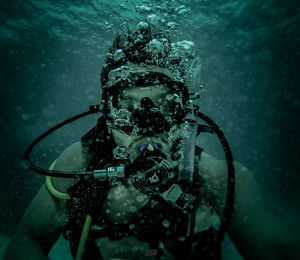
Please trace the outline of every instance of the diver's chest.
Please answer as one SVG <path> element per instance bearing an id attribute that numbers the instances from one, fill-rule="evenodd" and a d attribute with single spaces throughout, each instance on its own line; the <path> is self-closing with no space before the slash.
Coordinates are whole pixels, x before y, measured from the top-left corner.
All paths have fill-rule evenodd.
<path id="1" fill-rule="evenodd" d="M 150 248 L 149 244 L 145 242 L 142 242 L 133 237 L 127 237 L 120 240 L 114 241 L 110 240 L 106 237 L 95 240 L 96 244 L 104 260 L 105 259 L 145 259 L 150 260 L 156 258 L 150 256 L 149 253 L 150 250 L 157 252 L 158 248 Z M 173 259 L 173 257 L 167 257 L 166 259 Z"/>
<path id="2" fill-rule="evenodd" d="M 107 198 L 103 205 L 103 214 L 112 222 L 118 224 L 126 224 L 138 213 L 140 209 L 148 203 L 150 196 L 140 192 L 130 183 L 121 183 L 114 186 L 110 189 L 108 193 Z M 196 210 L 195 219 L 195 228 L 194 232 L 202 231 L 207 229 L 213 224 L 218 222 L 218 218 L 217 216 L 210 207 L 202 203 Z"/>
<path id="3" fill-rule="evenodd" d="M 109 220 L 119 224 L 123 224 L 128 223 L 133 216 L 149 201 L 150 195 L 143 194 L 136 189 L 134 187 L 131 183 L 120 183 L 112 187 L 107 194 L 107 198 L 103 205 L 103 214 L 110 219 Z"/>
<path id="4" fill-rule="evenodd" d="M 125 185 L 121 184 L 112 187 L 108 193 L 107 198 L 103 206 L 103 211 L 110 221 L 116 224 L 127 224 L 149 200 L 150 196 L 143 194 L 130 185 Z M 156 259 L 149 257 L 150 250 L 157 250 L 157 248 L 150 248 L 149 244 L 145 242 L 142 242 L 132 235 L 119 240 L 111 240 L 107 237 L 100 238 L 95 241 L 104 259 L 120 258 L 125 259 Z M 216 215 L 214 215 L 209 207 L 202 205 L 196 211 L 195 227 L 194 232 L 199 232 L 208 229 L 216 219 Z M 175 259 L 166 251 L 166 255 L 164 259 Z M 163 230 L 158 230 L 153 228 L 152 231 L 162 234 Z"/>

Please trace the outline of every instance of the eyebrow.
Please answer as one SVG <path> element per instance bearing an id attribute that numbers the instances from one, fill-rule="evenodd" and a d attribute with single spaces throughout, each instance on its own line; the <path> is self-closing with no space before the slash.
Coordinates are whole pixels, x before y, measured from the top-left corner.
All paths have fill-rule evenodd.
<path id="1" fill-rule="evenodd" d="M 122 102 L 123 101 L 131 101 L 137 99 L 131 96 L 120 96 L 122 97 L 118 100 Z"/>
<path id="2" fill-rule="evenodd" d="M 131 95 L 122 94 L 121 96 L 120 94 L 120 101 L 124 100 L 125 101 L 133 101 L 137 100 L 138 101 L 143 98 L 148 96 L 141 97 L 141 96 Z M 158 100 L 156 99 L 164 98 L 169 94 L 171 94 L 167 92 L 165 93 L 161 93 L 151 97 L 151 99 Z"/>
<path id="3" fill-rule="evenodd" d="M 126 89 L 125 91 L 124 89 L 120 91 L 118 97 L 119 95 L 119 102 L 123 102 L 121 101 L 127 102 L 131 102 L 138 101 L 142 98 L 137 94 L 133 93 L 126 93 Z M 153 98 L 153 101 L 163 98 L 165 98 L 168 94 L 172 94 L 172 93 L 171 89 L 162 89 L 162 86 L 154 86 L 157 87 L 161 90 L 163 90 L 162 93 L 158 93 L 151 97 L 152 100 Z M 153 86 L 141 86 L 141 87 L 139 90 L 140 93 L 143 93 L 143 90 L 149 91 Z M 147 94 L 145 97 L 149 97 Z M 138 98 L 136 97 L 139 96 Z"/>

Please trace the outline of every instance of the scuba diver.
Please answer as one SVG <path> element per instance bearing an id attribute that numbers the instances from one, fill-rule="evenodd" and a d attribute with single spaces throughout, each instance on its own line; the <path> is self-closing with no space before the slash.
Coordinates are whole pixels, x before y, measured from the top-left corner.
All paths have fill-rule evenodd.
<path id="1" fill-rule="evenodd" d="M 207 154 L 195 144 L 199 132 L 210 132 L 210 128 L 198 127 L 196 116 L 201 114 L 193 103 L 185 80 L 187 61 L 194 58 L 182 49 L 182 42 L 173 43 L 161 31 L 157 31 L 142 21 L 135 32 L 128 32 L 118 35 L 107 55 L 101 74 L 102 96 L 101 104 L 95 108 L 101 110 L 101 116 L 94 127 L 83 136 L 80 141 L 71 145 L 57 158 L 48 171 L 49 175 L 27 210 L 6 250 L 4 259 L 46 259 L 49 252 L 61 234 L 70 242 L 70 248 L 74 259 L 142 259 L 146 258 L 167 259 L 221 259 L 221 244 L 226 231 L 241 255 L 247 259 L 294 259 L 297 249 L 298 243 L 286 226 L 270 211 L 250 171 L 238 162 L 218 160 Z M 63 172 L 67 175 L 70 171 L 92 173 L 79 176 L 51 175 L 51 171 Z M 229 147 L 225 146 L 225 154 L 229 155 Z M 235 177 L 228 174 L 235 172 Z"/>

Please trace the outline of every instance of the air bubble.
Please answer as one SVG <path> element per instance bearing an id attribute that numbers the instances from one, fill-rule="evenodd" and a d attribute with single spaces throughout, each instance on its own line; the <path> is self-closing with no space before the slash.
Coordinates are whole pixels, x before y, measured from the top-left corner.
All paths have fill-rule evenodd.
<path id="1" fill-rule="evenodd" d="M 123 58 L 125 58 L 125 54 L 124 53 L 121 49 L 117 49 L 114 54 L 113 57 L 114 61 L 118 62 L 120 60 Z"/>
<path id="2" fill-rule="evenodd" d="M 173 22 L 168 22 L 167 25 L 167 27 L 172 29 L 178 27 L 179 25 L 177 23 Z"/>
<path id="3" fill-rule="evenodd" d="M 143 5 L 139 5 L 141 6 L 136 6 L 136 11 L 140 13 L 146 13 L 151 12 L 152 9 L 150 7 Z"/>
<path id="4" fill-rule="evenodd" d="M 137 196 L 136 200 L 138 200 L 136 201 L 140 203 L 144 201 L 145 197 L 141 195 L 140 195 L 138 196 Z"/>
<path id="5" fill-rule="evenodd" d="M 137 211 L 137 207 L 133 206 L 131 206 L 129 210 L 132 214 L 133 213 Z"/>
<path id="6" fill-rule="evenodd" d="M 170 221 L 166 220 L 164 220 L 163 219 L 162 224 L 165 228 L 169 228 L 170 226 Z"/>
<path id="7" fill-rule="evenodd" d="M 145 22 L 140 22 L 140 24 L 139 22 L 137 26 L 138 28 L 139 29 L 142 30 L 140 29 L 145 29 L 149 28 L 149 24 Z"/>
<path id="8" fill-rule="evenodd" d="M 160 20 L 159 16 L 158 16 L 155 14 L 150 14 L 152 15 L 148 15 L 147 20 L 147 22 L 151 24 L 156 25 L 158 24 Z"/>
<path id="9" fill-rule="evenodd" d="M 129 227 L 129 229 L 133 230 L 135 227 L 135 225 L 134 224 L 130 224 Z"/>

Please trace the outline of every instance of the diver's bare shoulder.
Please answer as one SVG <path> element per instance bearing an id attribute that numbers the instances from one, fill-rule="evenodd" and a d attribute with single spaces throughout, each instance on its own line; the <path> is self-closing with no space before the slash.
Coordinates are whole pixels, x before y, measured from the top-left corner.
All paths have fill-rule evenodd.
<path id="1" fill-rule="evenodd" d="M 287 250 L 294 248 L 294 255 L 298 254 L 297 245 L 299 249 L 299 239 L 291 232 L 287 228 L 269 207 L 271 203 L 264 197 L 262 192 L 254 177 L 253 173 L 246 168 L 243 164 L 234 161 L 235 175 L 235 193 L 234 208 L 231 218 L 231 223 L 228 230 L 228 234 L 242 256 L 254 259 L 283 259 L 285 255 L 291 254 Z M 227 165 L 225 160 L 218 160 L 207 154 L 202 153 L 198 165 L 199 173 L 204 182 L 205 187 L 204 191 L 213 194 L 215 201 L 214 208 L 220 217 L 222 213 L 225 205 L 225 201 L 227 190 Z M 263 248 L 263 255 L 260 249 Z M 259 243 L 259 248 L 256 244 Z"/>
<path id="2" fill-rule="evenodd" d="M 227 186 L 227 165 L 225 160 L 219 160 L 204 152 L 202 152 L 201 157 L 198 161 L 198 172 L 203 182 L 204 187 L 203 188 L 204 194 L 201 195 L 205 197 L 203 199 L 211 200 L 213 197 L 217 200 L 215 201 L 220 207 L 224 202 L 224 196 L 226 196 Z M 218 211 L 219 207 L 214 210 Z M 211 206 L 216 206 L 215 204 Z M 209 203 L 211 202 L 206 201 Z"/>
<path id="3" fill-rule="evenodd" d="M 86 168 L 90 158 L 88 154 L 82 149 L 82 145 L 81 142 L 75 142 L 65 149 L 59 156 L 56 160 L 53 168 L 54 170 L 65 171 L 84 171 Z M 51 178 L 53 186 L 59 191 L 62 192 L 66 192 L 70 186 L 74 185 L 76 181 L 74 178 L 67 178 L 53 177 Z"/>
<path id="4" fill-rule="evenodd" d="M 58 199 L 51 195 L 51 194 L 44 183 L 30 204 L 18 226 L 18 227 L 7 248 L 4 255 L 4 259 L 47 259 L 47 254 L 61 233 L 61 228 L 65 225 L 67 220 L 65 200 Z M 55 162 L 53 169 L 58 170 L 72 170 L 76 171 L 84 168 L 84 163 L 82 151 L 80 143 L 75 143 L 70 146 L 59 156 Z M 52 178 L 52 183 L 58 191 L 64 192 L 76 181 L 72 179 Z"/>

